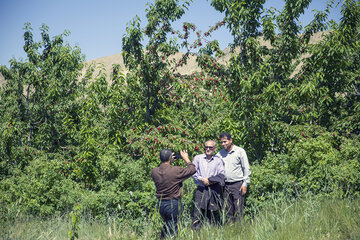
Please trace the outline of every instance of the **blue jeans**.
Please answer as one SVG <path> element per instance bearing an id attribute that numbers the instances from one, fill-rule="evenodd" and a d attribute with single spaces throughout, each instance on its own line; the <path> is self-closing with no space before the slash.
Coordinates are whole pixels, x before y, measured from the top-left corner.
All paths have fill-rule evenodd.
<path id="1" fill-rule="evenodd" d="M 161 238 L 165 238 L 167 234 L 168 235 L 172 236 L 177 234 L 178 230 L 177 224 L 179 216 L 180 215 L 182 211 L 182 207 L 181 200 L 179 199 L 172 199 L 170 200 L 159 200 L 157 206 L 159 210 L 159 212 L 165 223 L 161 232 Z"/>

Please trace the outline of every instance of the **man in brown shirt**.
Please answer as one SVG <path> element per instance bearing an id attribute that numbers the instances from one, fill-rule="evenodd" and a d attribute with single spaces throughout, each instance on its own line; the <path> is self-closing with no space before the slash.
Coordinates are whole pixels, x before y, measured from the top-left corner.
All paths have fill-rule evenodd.
<path id="1" fill-rule="evenodd" d="M 163 229 L 161 233 L 161 238 L 165 238 L 166 235 L 175 235 L 178 229 L 177 224 L 179 214 L 182 208 L 181 202 L 182 190 L 182 182 L 193 175 L 196 171 L 194 164 L 189 160 L 188 153 L 185 151 L 180 151 L 181 156 L 183 160 L 187 163 L 187 167 L 183 168 L 179 166 L 170 166 L 173 158 L 173 152 L 169 149 L 162 149 L 160 153 L 160 159 L 162 163 L 159 167 L 152 169 L 151 176 L 155 184 L 156 190 L 156 196 L 158 199 L 158 205 L 159 211 L 161 216 L 165 222 Z"/>

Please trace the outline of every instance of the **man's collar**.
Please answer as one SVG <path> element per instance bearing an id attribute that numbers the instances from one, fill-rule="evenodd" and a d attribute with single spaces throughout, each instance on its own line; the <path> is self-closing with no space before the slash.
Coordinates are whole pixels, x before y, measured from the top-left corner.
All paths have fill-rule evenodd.
<path id="1" fill-rule="evenodd" d="M 224 150 L 228 153 L 230 154 L 230 153 L 234 152 L 235 145 L 233 144 L 232 144 L 230 152 L 229 150 L 228 152 L 225 148 Z"/>
<path id="2" fill-rule="evenodd" d="M 159 165 L 162 166 L 172 166 L 171 163 L 165 162 L 163 162 Z"/>
<path id="3" fill-rule="evenodd" d="M 229 153 L 234 151 L 234 149 L 235 145 L 233 143 L 231 146 L 231 151 L 230 149 Z"/>
<path id="4" fill-rule="evenodd" d="M 208 159 L 206 154 L 204 152 L 204 159 L 208 161 L 212 161 L 214 159 L 214 155 L 211 155 L 213 156 L 209 159 Z"/>

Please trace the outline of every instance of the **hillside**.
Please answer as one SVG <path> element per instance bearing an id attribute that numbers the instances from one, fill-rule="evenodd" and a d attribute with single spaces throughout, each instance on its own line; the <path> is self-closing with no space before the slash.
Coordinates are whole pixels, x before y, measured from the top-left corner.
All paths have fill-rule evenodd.
<path id="1" fill-rule="evenodd" d="M 104 68 L 109 80 L 109 78 L 113 64 L 120 64 L 121 69 L 123 73 L 127 73 L 121 53 L 112 55 L 103 57 L 91 60 L 85 61 L 85 66 L 81 74 L 84 75 L 86 68 L 93 64 L 97 65 L 97 69 L 94 74 L 98 73 L 102 66 Z M 190 74 L 197 71 L 200 71 L 200 69 L 197 65 L 195 56 L 190 56 L 186 65 L 178 68 L 176 72 L 183 74 Z M 310 43 L 316 43 L 321 40 L 323 35 L 329 32 L 318 32 L 311 37 Z M 230 48 L 224 49 L 225 55 L 220 62 L 224 65 L 230 59 L 231 55 Z M 260 44 L 264 46 L 270 47 L 269 43 L 260 39 Z M 178 53 L 173 56 L 173 58 L 178 59 L 182 58 L 183 53 Z M 4 76 L 0 73 L 0 87 L 5 81 Z M 299 65 L 297 69 L 299 69 Z"/>
<path id="2" fill-rule="evenodd" d="M 81 72 L 83 76 L 87 67 L 93 64 L 97 64 L 99 67 L 103 66 L 106 71 L 107 76 L 109 77 L 111 73 L 111 69 L 113 64 L 120 64 L 121 69 L 124 74 L 128 71 L 125 68 L 124 62 L 121 53 L 103 57 L 91 60 L 86 61 L 84 70 Z M 197 66 L 196 57 L 190 55 L 187 64 L 183 66 L 178 68 L 176 72 L 183 74 L 190 74 L 197 71 L 202 70 Z M 328 32 L 318 32 L 313 35 L 310 40 L 311 44 L 317 43 L 322 40 L 322 36 L 328 34 Z M 223 64 L 227 63 L 231 56 L 230 48 L 224 49 L 225 55 L 219 62 Z M 260 38 L 260 45 L 264 46 L 271 47 L 270 43 Z M 177 53 L 172 57 L 176 59 L 180 59 L 184 53 Z M 301 65 L 299 65 L 295 71 L 298 71 Z M 95 72 L 98 73 L 100 68 Z M 303 58 L 308 56 L 304 55 Z M 239 52 L 238 50 L 234 52 Z"/>
<path id="3" fill-rule="evenodd" d="M 5 84 L 5 80 L 1 72 L 0 73 L 0 87 L 4 82 Z"/>

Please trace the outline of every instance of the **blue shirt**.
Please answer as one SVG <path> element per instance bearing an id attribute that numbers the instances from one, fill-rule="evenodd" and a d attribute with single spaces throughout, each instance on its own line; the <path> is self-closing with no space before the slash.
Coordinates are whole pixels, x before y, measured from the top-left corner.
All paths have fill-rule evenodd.
<path id="1" fill-rule="evenodd" d="M 223 163 L 222 159 L 214 155 L 211 159 L 207 159 L 206 154 L 199 154 L 201 155 L 197 155 L 194 157 L 193 164 L 195 165 L 196 173 L 192 176 L 194 179 L 195 184 L 202 187 L 206 187 L 205 186 L 201 180 L 203 178 L 208 178 L 212 176 L 217 176 L 215 175 L 221 174 L 225 175 L 224 163 Z"/>

